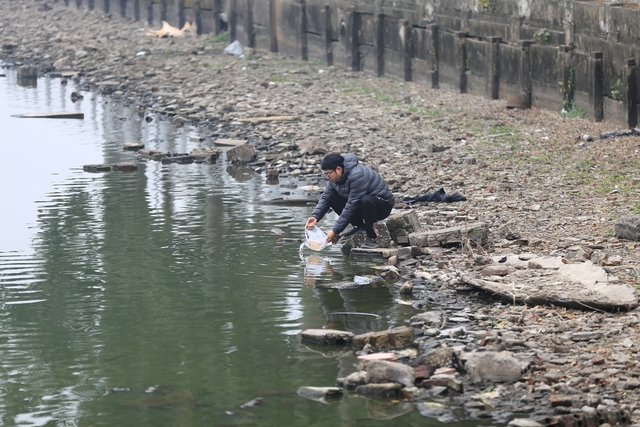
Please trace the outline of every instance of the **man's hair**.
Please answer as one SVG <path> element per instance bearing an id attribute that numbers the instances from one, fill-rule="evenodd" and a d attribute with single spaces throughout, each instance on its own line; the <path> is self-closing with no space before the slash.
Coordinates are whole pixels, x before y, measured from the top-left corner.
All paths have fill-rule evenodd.
<path id="1" fill-rule="evenodd" d="M 340 154 L 336 153 L 328 153 L 323 159 L 321 165 L 321 170 L 335 170 L 339 166 L 344 168 L 344 158 Z"/>

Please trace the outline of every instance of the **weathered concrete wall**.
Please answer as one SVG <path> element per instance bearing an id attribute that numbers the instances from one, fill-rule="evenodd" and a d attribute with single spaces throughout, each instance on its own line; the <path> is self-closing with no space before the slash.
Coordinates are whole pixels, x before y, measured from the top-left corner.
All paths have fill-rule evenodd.
<path id="1" fill-rule="evenodd" d="M 257 49 L 343 66 L 375 75 L 415 81 L 434 86 L 496 98 L 521 97 L 523 105 L 558 110 L 568 101 L 585 110 L 593 120 L 607 120 L 626 126 L 636 126 L 640 86 L 635 65 L 640 59 L 640 9 L 600 1 L 554 0 L 488 0 L 485 6 L 476 0 L 59 0 L 70 6 L 94 9 L 143 21 L 156 28 L 164 20 L 179 28 L 187 21 L 195 23 L 200 34 L 229 32 L 230 39 Z M 625 4 L 637 5 L 640 0 L 631 0 Z"/>

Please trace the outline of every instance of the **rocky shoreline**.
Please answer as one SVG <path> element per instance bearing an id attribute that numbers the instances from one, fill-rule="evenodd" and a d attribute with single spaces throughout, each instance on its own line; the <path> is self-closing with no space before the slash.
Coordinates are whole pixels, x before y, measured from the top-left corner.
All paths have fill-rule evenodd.
<path id="1" fill-rule="evenodd" d="M 587 306 L 582 310 L 558 306 L 520 303 L 535 284 L 515 292 L 512 300 L 488 296 L 461 274 L 496 284 L 528 282 L 555 275 L 557 267 L 530 267 L 533 257 L 557 259 L 568 265 L 589 263 L 606 269 L 606 284 L 638 286 L 639 243 L 613 237 L 616 219 L 640 211 L 637 134 L 623 132 L 611 134 L 612 125 L 562 117 L 556 111 L 507 109 L 504 102 L 428 88 L 418 84 L 368 76 L 334 67 L 246 50 L 242 56 L 222 54 L 227 43 L 209 36 L 166 38 L 147 37 L 142 22 L 36 0 L 0 3 L 0 59 L 14 66 L 31 65 L 76 87 L 76 96 L 96 91 L 138 111 L 150 120 L 170 120 L 174 126 L 195 125 L 201 130 L 203 148 L 211 147 L 217 139 L 244 140 L 258 151 L 253 169 L 297 176 L 315 184 L 320 180 L 319 161 L 326 151 L 352 152 L 384 176 L 398 199 L 419 196 L 443 188 L 449 193 L 460 192 L 468 201 L 449 203 L 398 204 L 398 212 L 412 211 L 423 228 L 435 230 L 481 221 L 489 226 L 488 244 L 473 247 L 461 241 L 442 246 L 425 245 L 417 256 L 396 259 L 401 284 L 408 283 L 411 303 L 426 312 L 407 321 L 413 336 L 399 345 L 355 346 L 361 356 L 388 352 L 387 360 L 378 360 L 355 382 L 340 380 L 347 388 L 373 384 L 391 382 L 395 395 L 414 402 L 423 415 L 451 422 L 453 415 L 437 402 L 459 404 L 470 417 L 489 418 L 500 424 L 512 418 L 531 418 L 548 425 L 631 424 L 640 420 L 640 369 L 635 358 L 640 350 L 638 308 L 609 310 Z M 398 361 L 414 370 L 413 386 L 398 373 L 385 364 Z M 435 312 L 427 309 L 432 305 L 443 307 Z"/>

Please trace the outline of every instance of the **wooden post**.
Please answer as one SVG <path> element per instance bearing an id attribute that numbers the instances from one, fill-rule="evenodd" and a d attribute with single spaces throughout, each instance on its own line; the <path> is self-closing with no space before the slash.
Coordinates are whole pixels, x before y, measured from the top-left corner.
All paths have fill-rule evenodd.
<path id="1" fill-rule="evenodd" d="M 193 0 L 192 5 L 194 12 L 195 21 L 194 23 L 196 26 L 196 30 L 198 35 L 203 34 L 202 20 L 201 9 L 201 0 Z"/>
<path id="2" fill-rule="evenodd" d="M 488 46 L 487 65 L 486 88 L 486 96 L 492 99 L 499 99 L 499 84 L 500 70 L 499 53 L 501 38 L 499 37 L 487 37 Z"/>
<path id="3" fill-rule="evenodd" d="M 595 122 L 603 121 L 604 76 L 603 67 L 603 52 L 592 52 L 588 61 L 589 83 L 589 105 L 590 109 L 589 114 Z"/>
<path id="4" fill-rule="evenodd" d="M 141 18 L 140 0 L 133 0 L 134 2 L 134 19 L 138 22 Z"/>
<path id="5" fill-rule="evenodd" d="M 120 0 L 120 5 L 119 3 L 120 9 L 120 15 L 121 17 L 125 17 L 126 15 L 126 6 L 127 0 Z"/>
<path id="6" fill-rule="evenodd" d="M 412 44 L 412 27 L 411 23 L 407 20 L 401 20 L 401 30 L 403 35 L 402 39 L 403 45 L 402 43 L 404 62 L 404 77 L 405 81 L 412 81 L 412 59 L 413 55 Z"/>
<path id="7" fill-rule="evenodd" d="M 236 4 L 235 0 L 229 0 L 228 22 L 229 42 L 232 42 L 236 40 L 236 26 L 237 22 L 236 8 Z"/>
<path id="8" fill-rule="evenodd" d="M 88 6 L 89 10 L 94 10 L 95 8 L 95 0 L 89 0 L 88 2 Z"/>
<path id="9" fill-rule="evenodd" d="M 466 32 L 458 31 L 453 34 L 455 34 L 454 56 L 456 65 L 458 69 L 458 87 L 459 93 L 467 93 L 467 74 L 466 74 L 468 66 L 467 62 L 466 41 Z"/>
<path id="10" fill-rule="evenodd" d="M 221 14 L 222 9 L 221 4 L 221 0 L 213 0 L 212 10 L 213 18 L 213 34 L 216 35 L 221 34 L 223 25 L 222 23 Z"/>
<path id="11" fill-rule="evenodd" d="M 384 15 L 381 13 L 375 13 L 374 18 L 374 40 L 375 62 L 375 71 L 377 77 L 382 77 L 384 74 L 384 34 L 383 23 Z"/>
<path id="12" fill-rule="evenodd" d="M 185 12 L 185 7 L 184 0 L 177 0 L 178 16 L 178 27 L 181 28 L 185 25 L 186 21 Z"/>
<path id="13" fill-rule="evenodd" d="M 565 104 L 571 103 L 574 98 L 574 86 L 571 68 L 571 47 L 564 45 L 560 45 L 557 62 L 557 68 L 559 71 L 562 84 L 563 99 Z"/>
<path id="14" fill-rule="evenodd" d="M 621 81 L 622 99 L 625 109 L 625 121 L 630 129 L 637 127 L 637 97 L 636 93 L 637 85 L 637 80 L 635 62 L 635 58 L 625 59 Z"/>
<path id="15" fill-rule="evenodd" d="M 536 42 L 529 40 L 520 41 L 521 53 L 520 68 L 521 96 L 524 108 L 531 108 L 531 92 L 532 88 L 531 69 L 531 63 L 530 46 Z"/>
<path id="16" fill-rule="evenodd" d="M 326 62 L 328 66 L 333 65 L 333 59 L 332 38 L 331 15 L 331 10 L 329 5 L 325 5 L 324 8 L 325 39 L 326 57 Z"/>
<path id="17" fill-rule="evenodd" d="M 160 17 L 161 21 L 167 21 L 167 7 L 168 9 L 167 1 L 165 0 L 160 0 Z"/>
<path id="18" fill-rule="evenodd" d="M 270 18 L 269 22 L 270 44 L 270 52 L 278 52 L 277 24 L 277 18 L 275 0 L 269 0 L 269 8 Z"/>
<path id="19" fill-rule="evenodd" d="M 104 12 L 108 14 L 110 11 L 110 0 L 103 0 L 103 8 Z"/>
<path id="20" fill-rule="evenodd" d="M 437 24 L 432 24 L 427 27 L 431 34 L 432 45 L 429 48 L 430 57 L 434 60 L 431 65 L 432 77 L 431 79 L 432 83 L 432 88 L 437 88 L 439 85 L 439 29 Z"/>
<path id="21" fill-rule="evenodd" d="M 308 55 L 307 32 L 307 23 L 306 4 L 306 0 L 300 0 L 300 40 L 301 56 L 304 61 L 308 60 Z"/>
<path id="22" fill-rule="evenodd" d="M 361 23 L 361 18 L 359 13 L 355 11 L 352 7 L 348 9 L 348 17 L 349 27 L 347 30 L 349 35 L 348 40 L 349 45 L 351 53 L 351 71 L 360 71 L 360 65 L 359 44 L 360 42 L 359 35 Z"/>
<path id="23" fill-rule="evenodd" d="M 255 48 L 255 32 L 253 14 L 253 9 L 254 7 L 253 0 L 247 0 L 246 26 L 247 39 L 248 47 Z"/>

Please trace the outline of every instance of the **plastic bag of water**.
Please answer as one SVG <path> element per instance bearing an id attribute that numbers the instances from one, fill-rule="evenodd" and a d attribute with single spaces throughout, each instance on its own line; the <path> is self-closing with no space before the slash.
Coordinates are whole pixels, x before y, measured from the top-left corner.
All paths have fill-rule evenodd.
<path id="1" fill-rule="evenodd" d="M 327 246 L 331 244 L 326 242 L 327 235 L 318 227 L 314 225 L 314 227 L 305 231 L 306 238 L 305 245 L 310 249 L 315 251 L 319 251 L 323 249 Z"/>

